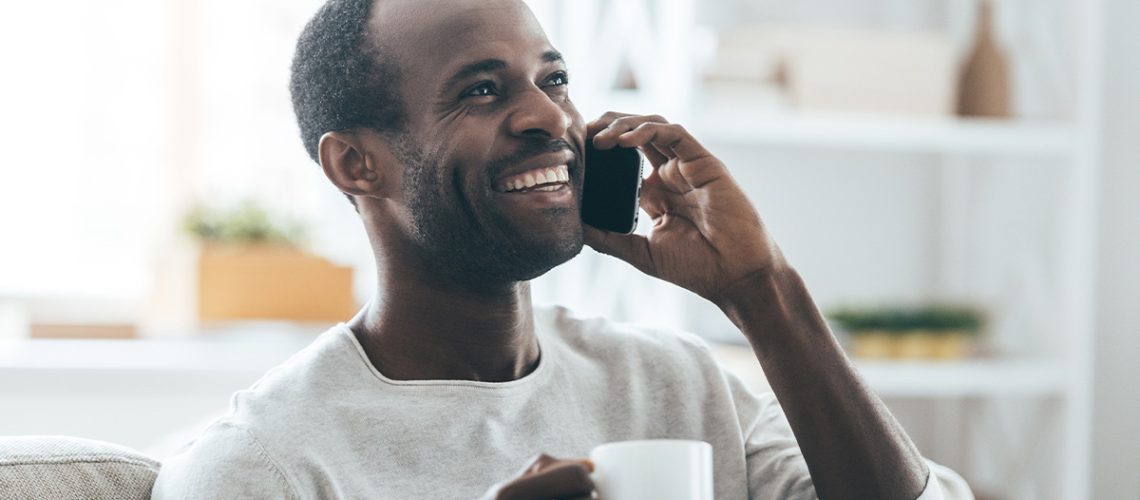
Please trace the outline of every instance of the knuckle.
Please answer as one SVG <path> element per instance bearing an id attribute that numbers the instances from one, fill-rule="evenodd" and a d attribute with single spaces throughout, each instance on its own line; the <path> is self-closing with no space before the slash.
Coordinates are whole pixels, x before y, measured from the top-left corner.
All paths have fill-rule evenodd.
<path id="1" fill-rule="evenodd" d="M 634 117 L 626 115 L 620 117 L 613 120 L 611 127 L 615 127 L 619 125 L 625 125 L 632 121 Z"/>
<path id="2" fill-rule="evenodd" d="M 546 467 L 551 463 L 556 461 L 556 459 L 550 455 L 545 453 L 540 453 L 533 458 L 526 469 L 526 473 L 534 473 Z"/>
<path id="3" fill-rule="evenodd" d="M 654 114 L 655 115 L 650 115 L 646 118 L 652 121 L 663 123 L 669 123 L 667 119 L 660 115 Z"/>

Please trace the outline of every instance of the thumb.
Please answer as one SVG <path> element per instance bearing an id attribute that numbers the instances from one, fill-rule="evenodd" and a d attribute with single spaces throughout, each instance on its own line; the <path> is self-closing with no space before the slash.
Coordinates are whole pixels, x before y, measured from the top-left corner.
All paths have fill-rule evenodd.
<path id="1" fill-rule="evenodd" d="M 649 245 L 648 239 L 644 236 L 636 234 L 623 234 L 601 230 L 584 224 L 585 243 L 598 252 L 616 257 L 627 262 L 644 273 L 654 276 L 655 267 Z"/>

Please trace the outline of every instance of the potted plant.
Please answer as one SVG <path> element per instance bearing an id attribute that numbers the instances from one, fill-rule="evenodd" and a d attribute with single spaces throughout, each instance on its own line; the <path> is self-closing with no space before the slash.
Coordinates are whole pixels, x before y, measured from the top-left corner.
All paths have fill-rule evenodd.
<path id="1" fill-rule="evenodd" d="M 184 227 L 200 244 L 197 261 L 197 315 L 200 322 L 259 319 L 323 322 L 339 321 L 351 315 L 355 308 L 352 292 L 352 268 L 335 264 L 301 249 L 305 231 L 301 224 L 272 215 L 258 204 L 248 201 L 230 208 L 222 209 L 198 206 L 185 216 Z"/>
<path id="2" fill-rule="evenodd" d="M 295 221 L 277 221 L 263 208 L 255 202 L 247 200 L 230 209 L 221 209 L 198 205 L 187 214 L 184 220 L 184 227 L 195 238 L 208 245 L 238 246 L 261 245 L 276 245 L 292 247 L 300 247 L 304 239 L 304 227 Z"/>
<path id="3" fill-rule="evenodd" d="M 829 317 L 851 336 L 851 349 L 854 355 L 861 358 L 881 359 L 885 358 L 908 359 L 954 359 L 965 357 L 984 325 L 984 316 L 978 309 L 967 306 L 936 304 L 919 307 L 846 308 L 832 312 Z"/>

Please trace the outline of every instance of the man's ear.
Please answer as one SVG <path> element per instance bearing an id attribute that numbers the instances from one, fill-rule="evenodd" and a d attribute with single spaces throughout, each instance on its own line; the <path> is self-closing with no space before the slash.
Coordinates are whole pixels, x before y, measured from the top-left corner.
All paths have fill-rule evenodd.
<path id="1" fill-rule="evenodd" d="M 392 175 L 395 165 L 395 160 L 386 141 L 370 134 L 362 134 L 354 132 L 328 132 L 321 137 L 318 147 L 320 164 L 325 174 L 338 189 L 349 195 L 381 198 L 387 197 L 391 191 L 395 180 Z"/>

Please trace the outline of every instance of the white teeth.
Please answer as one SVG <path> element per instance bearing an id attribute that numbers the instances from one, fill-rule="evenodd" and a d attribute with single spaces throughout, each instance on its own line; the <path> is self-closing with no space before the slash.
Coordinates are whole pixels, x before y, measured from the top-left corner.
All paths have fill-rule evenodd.
<path id="1" fill-rule="evenodd" d="M 543 186 L 547 184 L 561 183 L 569 181 L 568 167 L 564 165 L 540 169 L 536 169 L 514 177 L 504 182 L 501 187 L 501 191 L 516 191 L 526 189 L 534 188 L 534 190 L 551 191 L 559 189 L 562 186 Z"/>

